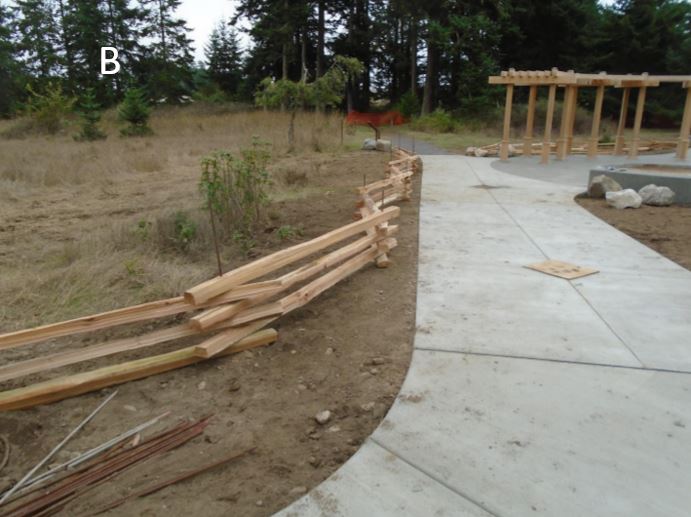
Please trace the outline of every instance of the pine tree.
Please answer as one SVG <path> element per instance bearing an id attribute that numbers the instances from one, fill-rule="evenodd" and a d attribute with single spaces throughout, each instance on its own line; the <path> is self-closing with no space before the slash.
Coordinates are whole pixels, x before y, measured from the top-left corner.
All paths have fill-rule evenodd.
<path id="1" fill-rule="evenodd" d="M 237 32 L 234 28 L 229 28 L 225 20 L 221 20 L 213 30 L 208 44 L 205 48 L 205 54 L 207 61 L 207 68 L 209 76 L 227 94 L 234 95 L 238 93 L 242 76 L 242 57 Z"/>
<path id="2" fill-rule="evenodd" d="M 150 113 L 150 109 L 147 101 L 145 92 L 139 88 L 129 88 L 126 92 L 123 100 L 118 109 L 118 119 L 129 124 L 121 130 L 121 136 L 145 136 L 153 133 L 148 124 Z"/>
<path id="3" fill-rule="evenodd" d="M 20 99 L 21 90 L 20 83 L 22 79 L 22 70 L 17 58 L 16 33 L 16 20 L 13 12 L 6 6 L 0 3 L 0 93 L 0 117 L 10 115 L 16 104 Z"/>
<path id="4" fill-rule="evenodd" d="M 27 71 L 42 84 L 47 84 L 51 78 L 59 74 L 60 70 L 59 65 L 60 38 L 58 32 L 57 19 L 53 2 L 49 0 L 17 0 L 16 4 L 19 12 L 18 31 L 21 35 L 19 43 L 19 49 L 23 56 L 23 64 Z"/>
<path id="5" fill-rule="evenodd" d="M 93 89 L 88 89 L 83 95 L 79 105 L 78 113 L 82 121 L 82 125 L 80 133 L 73 138 L 78 141 L 92 141 L 101 139 L 105 139 L 107 135 L 97 126 L 101 118 L 101 107 L 97 102 L 95 93 Z"/>
<path id="6" fill-rule="evenodd" d="M 141 75 L 140 80 L 146 84 L 149 91 L 156 99 L 175 103 L 191 93 L 193 56 L 192 42 L 187 35 L 190 29 L 186 26 L 186 22 L 176 16 L 175 12 L 180 4 L 180 0 L 142 0 L 142 6 L 145 11 L 146 24 L 143 35 L 153 41 L 146 47 L 140 68 Z"/>

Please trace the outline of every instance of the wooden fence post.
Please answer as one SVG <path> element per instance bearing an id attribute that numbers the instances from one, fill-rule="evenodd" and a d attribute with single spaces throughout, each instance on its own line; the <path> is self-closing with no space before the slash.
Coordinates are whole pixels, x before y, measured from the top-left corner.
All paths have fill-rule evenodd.
<path id="1" fill-rule="evenodd" d="M 567 85 L 564 89 L 564 94 L 563 101 L 559 137 L 557 141 L 557 145 L 556 158 L 560 160 L 564 159 L 566 155 L 565 152 L 565 148 L 567 144 L 567 138 L 570 100 L 571 96 L 571 89 Z"/>
<path id="2" fill-rule="evenodd" d="M 549 158 L 551 143 L 551 136 L 556 94 L 557 85 L 553 84 L 549 86 L 548 101 L 545 124 L 543 143 L 542 147 L 541 162 L 539 163 L 546 164 L 549 162 Z"/>
<path id="3" fill-rule="evenodd" d="M 636 159 L 638 155 L 638 151 L 640 140 L 640 131 L 642 123 L 647 86 L 640 86 L 638 93 L 633 132 L 633 136 L 628 155 L 630 159 Z"/>
<path id="4" fill-rule="evenodd" d="M 601 116 L 604 97 L 604 84 L 597 87 L 595 105 L 594 107 L 590 141 L 588 151 L 588 158 L 592 159 L 596 157 L 598 152 L 599 132 L 601 120 Z"/>
<path id="5" fill-rule="evenodd" d="M 679 140 L 677 147 L 676 158 L 679 160 L 686 160 L 689 144 L 689 134 L 691 130 L 691 83 L 684 83 L 687 92 L 681 127 Z"/>
<path id="6" fill-rule="evenodd" d="M 619 121 L 615 140 L 614 155 L 623 154 L 624 139 L 624 135 L 623 135 L 626 124 L 630 92 L 630 88 L 626 87 L 623 90 Z"/>
<path id="7" fill-rule="evenodd" d="M 573 134 L 575 122 L 577 108 L 578 86 L 571 86 L 571 95 L 569 107 L 569 115 L 567 127 L 567 140 L 566 145 L 564 151 L 564 157 L 570 155 L 573 143 Z"/>
<path id="8" fill-rule="evenodd" d="M 532 156 L 532 146 L 533 136 L 534 120 L 537 92 L 537 85 L 531 85 L 529 91 L 528 108 L 525 134 L 523 141 L 523 156 Z"/>
<path id="9" fill-rule="evenodd" d="M 510 127 L 514 84 L 508 84 L 507 87 L 503 126 L 503 132 L 500 153 L 500 160 L 508 160 L 509 154 L 509 149 Z"/>

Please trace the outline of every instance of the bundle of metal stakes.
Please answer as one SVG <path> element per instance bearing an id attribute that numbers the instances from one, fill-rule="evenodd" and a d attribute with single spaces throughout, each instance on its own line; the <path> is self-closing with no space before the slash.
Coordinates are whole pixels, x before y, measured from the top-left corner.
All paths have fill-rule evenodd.
<path id="1" fill-rule="evenodd" d="M 112 479 L 126 470 L 154 457 L 176 448 L 201 435 L 208 424 L 210 416 L 191 422 L 183 422 L 149 438 L 127 448 L 120 445 L 102 456 L 92 460 L 90 464 L 66 475 L 42 487 L 33 489 L 12 499 L 5 507 L 0 508 L 0 516 L 15 517 L 34 515 L 52 515 L 64 509 L 67 504 L 97 486 Z"/>

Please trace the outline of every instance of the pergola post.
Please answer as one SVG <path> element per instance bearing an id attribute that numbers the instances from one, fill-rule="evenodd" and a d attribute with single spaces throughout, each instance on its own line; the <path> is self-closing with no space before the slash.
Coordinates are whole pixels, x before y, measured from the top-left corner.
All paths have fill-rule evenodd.
<path id="1" fill-rule="evenodd" d="M 567 129 L 567 140 L 565 150 L 565 157 L 571 154 L 573 143 L 573 133 L 577 108 L 578 86 L 571 86 L 571 95 L 569 109 L 569 115 Z"/>
<path id="2" fill-rule="evenodd" d="M 546 165 L 549 161 L 549 158 L 551 142 L 551 135 L 556 95 L 556 84 L 549 85 L 548 101 L 545 124 L 544 135 L 541 156 L 541 163 Z"/>
<path id="3" fill-rule="evenodd" d="M 601 120 L 601 116 L 604 97 L 604 84 L 597 87 L 591 132 L 588 150 L 588 158 L 591 159 L 596 158 L 598 150 L 599 134 Z"/>
<path id="4" fill-rule="evenodd" d="M 534 119 L 537 93 L 537 85 L 531 85 L 529 91 L 526 127 L 523 143 L 523 156 L 532 156 L 532 147 L 534 123 Z"/>
<path id="5" fill-rule="evenodd" d="M 685 83 L 687 93 L 686 98 L 682 121 L 679 140 L 678 142 L 677 149 L 676 158 L 680 160 L 686 160 L 689 144 L 689 138 L 691 130 L 691 83 Z"/>
<path id="6" fill-rule="evenodd" d="M 624 135 L 623 135 L 626 123 L 630 93 L 630 88 L 626 86 L 623 90 L 619 121 L 615 141 L 614 154 L 616 155 L 623 154 L 624 140 Z"/>
<path id="7" fill-rule="evenodd" d="M 638 155 L 638 150 L 640 142 L 640 131 L 642 123 L 647 86 L 640 86 L 638 93 L 633 132 L 633 136 L 628 155 L 630 159 L 636 159 Z"/>
<path id="8" fill-rule="evenodd" d="M 500 160 L 508 160 L 509 154 L 509 149 L 510 127 L 514 84 L 508 84 L 507 87 L 503 126 L 503 132 L 500 153 Z"/>
<path id="9" fill-rule="evenodd" d="M 556 157 L 559 161 L 566 157 L 565 151 L 567 143 L 567 133 L 569 108 L 570 104 L 571 90 L 567 85 L 564 90 L 564 97 L 562 107 L 562 111 L 559 136 L 557 143 Z"/>

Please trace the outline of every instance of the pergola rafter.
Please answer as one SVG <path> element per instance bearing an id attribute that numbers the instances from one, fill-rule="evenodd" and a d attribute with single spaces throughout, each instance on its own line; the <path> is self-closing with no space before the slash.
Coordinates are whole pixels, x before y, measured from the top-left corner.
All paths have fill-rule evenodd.
<path id="1" fill-rule="evenodd" d="M 629 102 L 632 89 L 637 89 L 636 108 L 634 119 L 632 140 L 629 146 L 629 158 L 636 159 L 638 152 L 647 89 L 665 83 L 680 83 L 687 92 L 676 156 L 681 160 L 686 159 L 689 146 L 689 135 L 691 128 L 691 75 L 670 75 L 666 76 L 642 74 L 608 74 L 604 72 L 593 74 L 576 73 L 572 70 L 564 71 L 554 68 L 548 71 L 524 71 L 511 69 L 501 72 L 501 76 L 489 76 L 489 84 L 506 85 L 507 89 L 502 138 L 500 149 L 500 159 L 508 160 L 509 148 L 511 114 L 515 87 L 526 86 L 530 88 L 526 126 L 526 130 L 523 138 L 523 155 L 532 155 L 532 145 L 536 102 L 539 85 L 548 87 L 548 102 L 544 135 L 542 146 L 541 163 L 548 163 L 551 143 L 551 129 L 556 101 L 556 88 L 564 88 L 564 98 L 561 121 L 556 150 L 556 159 L 565 159 L 571 152 L 579 87 L 597 87 L 590 138 L 588 144 L 588 157 L 593 158 L 597 155 L 600 126 L 605 87 L 613 87 L 622 89 L 622 97 L 619 120 L 615 141 L 614 154 L 624 154 L 624 131 L 626 127 Z"/>

